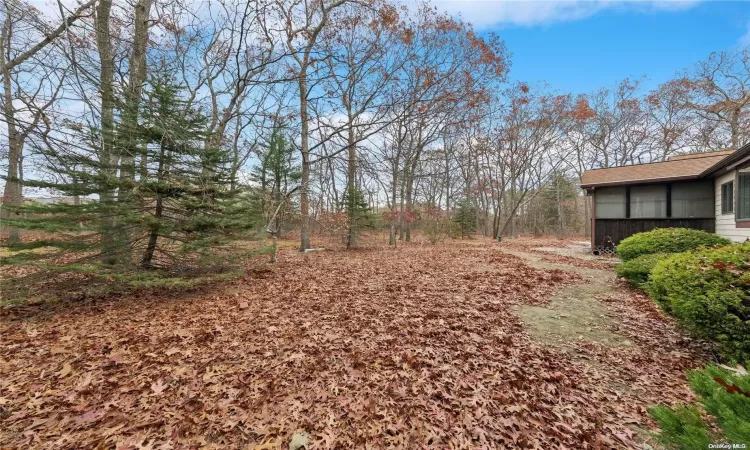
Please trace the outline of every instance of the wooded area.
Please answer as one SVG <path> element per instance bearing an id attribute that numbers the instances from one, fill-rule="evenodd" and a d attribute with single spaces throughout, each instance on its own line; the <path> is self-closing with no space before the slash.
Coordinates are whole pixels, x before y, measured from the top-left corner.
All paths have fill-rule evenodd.
<path id="1" fill-rule="evenodd" d="M 705 342 L 684 333 L 648 296 L 614 276 L 615 257 L 592 255 L 588 239 L 591 208 L 579 185 L 583 171 L 664 160 L 677 154 L 736 149 L 750 140 L 750 47 L 714 53 L 653 89 L 645 77 L 573 93 L 514 77 L 511 48 L 497 34 L 481 31 L 425 1 L 353 0 L 47 0 L 0 0 L 0 178 L 4 183 L 0 217 L 0 448 L 192 449 L 537 448 L 606 448 L 661 449 L 655 429 L 695 398 L 684 373 L 716 357 Z M 690 296 L 703 325 L 721 340 L 742 339 L 747 260 L 729 246 L 704 257 L 692 250 L 727 241 L 695 230 L 668 230 L 674 246 L 660 236 L 631 247 L 646 253 L 617 268 L 642 283 L 653 273 L 692 280 L 666 283 L 662 297 L 675 304 Z M 661 186 L 670 211 L 657 219 L 630 214 L 630 187 L 622 187 L 622 214 L 595 221 L 600 233 L 616 240 L 659 224 L 716 230 L 712 215 L 672 214 L 672 186 Z M 702 263 L 690 273 L 682 261 L 662 270 L 664 251 L 687 253 L 668 256 Z M 712 212 L 715 183 L 703 183 L 701 210 Z M 682 436 L 682 422 L 673 420 L 663 435 Z M 710 295 L 697 288 L 683 296 L 683 286 L 710 286 Z M 696 191 L 687 189 L 679 201 L 690 204 Z M 663 404 L 659 424 L 648 412 Z"/>
<path id="2" fill-rule="evenodd" d="M 470 25 L 439 12 L 426 2 L 410 6 L 378 0 L 170 2 L 93 0 L 42 12 L 19 0 L 3 0 L 0 64 L 3 85 L 4 163 L 3 223 L 10 245 L 56 246 L 110 267 L 181 266 L 208 256 L 202 249 L 218 246 L 244 229 L 263 233 L 273 215 L 276 232 L 300 228 L 300 250 L 311 248 L 311 230 L 343 234 L 349 247 L 355 245 L 359 229 L 376 226 L 390 229 L 390 242 L 409 241 L 414 227 L 448 229 L 458 220 L 461 235 L 470 229 L 491 237 L 523 233 L 568 235 L 588 232 L 588 206 L 575 186 L 583 170 L 659 160 L 680 153 L 735 148 L 750 139 L 750 50 L 715 53 L 652 91 L 643 91 L 639 79 L 625 79 L 616 86 L 594 88 L 587 94 L 557 92 L 553 87 L 514 80 L 510 55 L 499 35 L 476 33 Z M 55 235 L 37 244 L 21 244 L 22 229 L 41 229 Z M 23 193 L 63 197 L 52 205 L 23 201 Z"/>

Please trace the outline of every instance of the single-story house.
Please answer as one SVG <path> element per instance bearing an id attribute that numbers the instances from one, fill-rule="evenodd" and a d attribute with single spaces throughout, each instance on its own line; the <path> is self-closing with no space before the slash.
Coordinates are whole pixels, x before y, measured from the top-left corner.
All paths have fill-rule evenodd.
<path id="1" fill-rule="evenodd" d="M 632 234 L 662 227 L 687 227 L 712 232 L 737 242 L 742 242 L 750 238 L 750 143 L 738 149 L 670 157 L 667 161 L 585 171 L 581 180 L 581 186 L 591 198 L 591 245 L 593 251 L 609 249 Z"/>

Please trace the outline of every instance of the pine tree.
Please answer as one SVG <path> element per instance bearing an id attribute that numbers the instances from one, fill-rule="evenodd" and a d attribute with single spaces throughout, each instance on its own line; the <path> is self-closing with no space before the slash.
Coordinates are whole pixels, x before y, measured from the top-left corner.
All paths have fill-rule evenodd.
<path id="1" fill-rule="evenodd" d="M 545 230 L 554 230 L 558 236 L 564 236 L 569 228 L 574 226 L 577 219 L 576 203 L 577 193 L 576 183 L 562 172 L 554 172 L 546 185 L 542 187 L 541 200 L 541 215 Z"/>
<path id="2" fill-rule="evenodd" d="M 466 236 L 471 236 L 476 230 L 476 208 L 467 200 L 461 200 L 456 206 L 452 221 L 456 224 L 460 231 L 462 239 Z"/>
<path id="3" fill-rule="evenodd" d="M 285 201 L 286 193 L 298 185 L 301 177 L 300 167 L 295 158 L 297 151 L 290 143 L 290 139 L 286 135 L 285 130 L 277 121 L 268 142 L 268 147 L 260 156 L 261 161 L 259 165 L 255 166 L 252 171 L 251 179 L 260 186 L 262 207 L 269 221 L 279 203 Z M 274 227 L 280 234 L 285 210 L 276 216 Z"/>
<path id="4" fill-rule="evenodd" d="M 204 147 L 206 118 L 182 99 L 181 87 L 175 84 L 167 74 L 151 77 L 145 89 L 137 129 L 116 127 L 119 134 L 114 139 L 116 152 L 120 143 L 137 141 L 140 152 L 137 178 L 111 176 L 119 168 L 98 160 L 99 130 L 70 123 L 71 132 L 79 134 L 87 146 L 70 147 L 56 146 L 45 150 L 51 168 L 61 175 L 61 179 L 47 182 L 31 182 L 26 185 L 49 189 L 82 200 L 71 204 L 29 205 L 24 212 L 26 217 L 17 221 L 18 227 L 42 229 L 56 234 L 55 240 L 33 244 L 40 246 L 54 246 L 68 252 L 75 251 L 79 257 L 71 259 L 74 263 L 58 268 L 102 273 L 122 271 L 136 265 L 145 269 L 158 268 L 183 271 L 192 268 L 202 268 L 219 261 L 220 252 L 213 252 L 215 247 L 224 245 L 260 220 L 259 207 L 255 198 L 241 195 L 231 189 L 228 153 L 221 149 Z M 127 239 L 120 239 L 114 249 L 103 237 L 113 223 L 118 228 L 116 236 L 127 235 Z M 102 201 L 101 192 L 118 193 L 117 201 Z M 123 261 L 122 254 L 130 259 L 128 263 L 106 264 L 110 261 Z M 46 262 L 53 258 L 43 255 Z M 130 133 L 125 140 L 123 133 Z"/>
<path id="5" fill-rule="evenodd" d="M 372 228 L 374 224 L 374 217 L 368 203 L 365 198 L 364 194 L 360 189 L 356 188 L 351 192 L 348 188 L 344 193 L 341 203 L 347 214 L 347 225 L 346 244 L 347 248 L 353 247 L 356 243 L 359 232 L 365 229 Z"/>
<path id="6" fill-rule="evenodd" d="M 259 220 L 256 199 L 240 196 L 238 191 L 231 190 L 230 158 L 227 152 L 219 148 L 205 148 L 203 143 L 209 141 L 205 136 L 206 118 L 180 98 L 180 87 L 173 84 L 167 74 L 153 78 L 144 105 L 142 129 L 146 144 L 147 165 L 141 176 L 135 195 L 145 214 L 137 219 L 146 226 L 146 244 L 139 264 L 145 268 L 153 267 L 157 250 L 163 257 L 159 265 L 169 264 L 181 258 L 189 261 L 197 256 L 204 258 L 211 256 L 211 248 L 226 243 L 235 232 L 252 227 Z"/>

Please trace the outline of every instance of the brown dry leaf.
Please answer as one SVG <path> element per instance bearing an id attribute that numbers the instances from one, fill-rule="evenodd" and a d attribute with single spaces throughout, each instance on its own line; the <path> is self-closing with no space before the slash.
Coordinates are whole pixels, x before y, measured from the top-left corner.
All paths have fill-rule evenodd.
<path id="1" fill-rule="evenodd" d="M 69 375 L 72 371 L 72 365 L 68 363 L 64 363 L 62 369 L 56 374 L 60 377 L 65 377 Z"/>
<path id="2" fill-rule="evenodd" d="M 267 438 L 264 442 L 253 447 L 253 450 L 281 450 L 281 440 L 277 437 L 270 437 L 272 438 Z"/>
<path id="3" fill-rule="evenodd" d="M 296 430 L 306 430 L 313 448 L 605 448 L 640 448 L 630 429 L 633 423 L 652 425 L 646 409 L 653 404 L 683 402 L 693 397 L 683 372 L 702 363 L 700 347 L 680 333 L 647 297 L 617 284 L 615 295 L 600 298 L 620 334 L 634 345 L 614 348 L 582 339 L 564 343 L 564 350 L 535 342 L 513 310 L 521 306 L 545 307 L 555 293 L 569 285 L 590 282 L 574 271 L 535 268 L 505 250 L 535 252 L 534 247 L 564 245 L 558 240 L 513 241 L 509 244 L 475 239 L 432 246 L 403 242 L 395 251 L 373 240 L 363 250 L 297 253 L 292 245 L 279 247 L 279 265 L 239 281 L 179 295 L 157 292 L 55 306 L 29 306 L 0 309 L 0 413 L 0 443 L 11 448 L 255 448 L 261 450 L 282 449 Z M 556 263 L 599 269 L 599 263 L 538 254 Z"/>
<path id="4" fill-rule="evenodd" d="M 169 387 L 169 383 L 163 383 L 161 379 L 160 379 L 150 385 L 151 389 L 156 396 L 160 395 Z"/>

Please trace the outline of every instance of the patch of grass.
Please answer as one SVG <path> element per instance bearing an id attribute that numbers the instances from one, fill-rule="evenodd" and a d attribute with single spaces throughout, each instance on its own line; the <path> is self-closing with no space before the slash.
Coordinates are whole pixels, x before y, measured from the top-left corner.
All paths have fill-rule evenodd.
<path id="1" fill-rule="evenodd" d="M 703 369 L 688 371 L 688 377 L 692 388 L 698 395 L 698 402 L 702 407 L 714 420 L 720 432 L 714 432 L 704 420 L 698 407 L 694 405 L 684 405 L 673 408 L 661 406 L 652 408 L 650 412 L 660 425 L 661 433 L 657 436 L 663 443 L 682 449 L 695 450 L 706 449 L 710 443 L 726 442 L 739 444 L 750 443 L 750 397 L 746 396 L 750 389 L 750 376 L 732 372 L 716 366 L 708 366 Z"/>
<path id="2" fill-rule="evenodd" d="M 612 292 L 613 288 L 600 285 L 576 285 L 566 287 L 553 297 L 549 305 L 545 307 L 527 306 L 518 309 L 516 313 L 528 328 L 529 332 L 540 342 L 550 345 L 558 345 L 576 340 L 581 337 L 588 341 L 595 342 L 611 347 L 633 346 L 632 342 L 623 337 L 608 330 L 607 327 L 615 322 L 606 316 L 608 312 L 605 306 L 596 300 L 596 296 L 606 293 Z"/>
<path id="3" fill-rule="evenodd" d="M 709 448 L 709 444 L 714 442 L 709 433 L 709 429 L 703 421 L 700 415 L 698 408 L 692 405 L 684 405 L 674 408 L 670 408 L 662 406 L 651 408 L 650 413 L 659 424 L 662 431 L 658 436 L 660 442 L 671 447 L 683 450 L 703 450 Z"/>
<path id="4" fill-rule="evenodd" d="M 169 290 L 176 290 L 193 289 L 205 285 L 223 281 L 228 281 L 236 279 L 243 275 L 244 270 L 236 270 L 227 273 L 209 274 L 202 276 L 181 277 L 155 272 L 138 272 L 130 274 L 118 274 L 111 276 L 112 280 L 121 283 L 122 287 L 132 289 L 163 288 Z"/>
<path id="5" fill-rule="evenodd" d="M 5 263 L 5 258 L 12 258 L 20 256 L 27 254 L 42 255 L 49 254 L 56 251 L 57 249 L 53 247 L 47 246 L 40 247 L 29 249 L 10 248 L 3 245 L 0 249 L 0 264 Z"/>
<path id="6" fill-rule="evenodd" d="M 3 287 L 3 297 L 0 301 L 0 307 L 15 306 L 31 303 L 53 303 L 62 299 L 73 300 L 80 298 L 114 296 L 151 290 L 157 290 L 175 293 L 194 290 L 220 283 L 224 283 L 238 279 L 244 275 L 244 268 L 220 273 L 192 274 L 188 276 L 176 276 L 172 274 L 157 271 L 124 273 L 105 275 L 91 276 L 69 277 L 58 280 L 45 279 L 44 273 L 31 275 L 23 278 L 11 288 Z"/>

